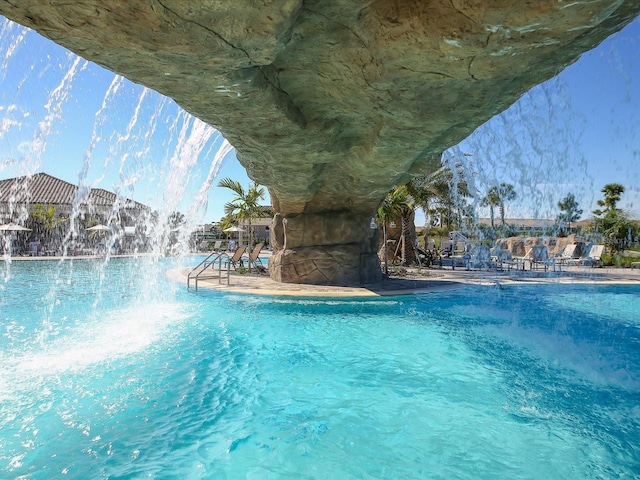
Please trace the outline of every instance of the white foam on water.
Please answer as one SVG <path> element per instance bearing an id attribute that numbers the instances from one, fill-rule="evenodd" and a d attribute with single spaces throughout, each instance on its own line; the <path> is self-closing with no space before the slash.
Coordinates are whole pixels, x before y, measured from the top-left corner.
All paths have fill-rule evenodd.
<path id="1" fill-rule="evenodd" d="M 307 298 L 292 298 L 264 296 L 228 295 L 227 298 L 230 301 L 234 301 L 249 305 L 273 304 L 290 305 L 326 305 L 333 306 L 346 305 L 351 306 L 364 305 L 387 306 L 399 304 L 401 302 L 394 300 L 338 300 L 326 298 L 316 300 Z"/>
<path id="2" fill-rule="evenodd" d="M 69 331 L 43 344 L 36 343 L 19 355 L 8 356 L 0 352 L 0 402 L 22 390 L 30 390 L 46 385 L 52 378 L 67 374 L 78 374 L 87 369 L 100 366 L 107 370 L 114 362 L 128 358 L 139 362 L 141 356 L 156 343 L 167 341 L 180 331 L 180 324 L 189 317 L 189 305 L 177 303 L 155 303 L 157 304 L 139 305 L 103 312 L 98 311 L 87 321 L 77 325 Z"/>

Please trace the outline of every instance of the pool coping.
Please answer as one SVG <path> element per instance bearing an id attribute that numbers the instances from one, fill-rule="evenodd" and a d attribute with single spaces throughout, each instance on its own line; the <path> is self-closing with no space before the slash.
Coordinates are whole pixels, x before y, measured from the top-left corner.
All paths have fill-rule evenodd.
<path id="1" fill-rule="evenodd" d="M 242 275 L 232 272 L 229 285 L 219 283 L 215 280 L 201 280 L 198 287 L 206 290 L 232 293 L 274 296 L 323 297 L 371 297 L 427 294 L 453 290 L 473 285 L 478 286 L 500 287 L 504 285 L 542 284 L 593 284 L 597 285 L 628 284 L 640 284 L 640 269 L 631 269 L 611 267 L 598 268 L 579 266 L 564 266 L 562 271 L 478 270 L 406 267 L 404 276 L 393 275 L 389 279 L 377 284 L 357 286 L 333 286 L 281 283 L 271 280 L 268 275 Z M 71 256 L 11 257 L 12 261 L 104 260 L 105 256 Z M 192 267 L 183 267 L 166 270 L 165 275 L 173 281 L 186 286 L 188 273 Z M 110 255 L 109 258 L 132 258 L 148 256 L 151 254 L 139 254 L 135 255 Z M 5 259 L 0 256 L 0 261 Z"/>
<path id="2" fill-rule="evenodd" d="M 447 291 L 473 285 L 478 286 L 500 287 L 504 285 L 545 284 L 594 284 L 598 285 L 625 284 L 640 284 L 640 271 L 636 270 L 612 268 L 568 267 L 561 272 L 527 271 L 464 270 L 420 269 L 409 267 L 404 277 L 394 276 L 378 284 L 355 286 L 332 286 L 280 283 L 272 280 L 266 275 L 231 274 L 229 285 L 218 283 L 217 279 L 199 280 L 198 289 L 234 293 L 276 296 L 333 297 L 371 297 L 426 294 Z M 168 269 L 165 274 L 174 281 L 186 286 L 190 267 Z M 192 283 L 191 289 L 195 290 Z"/>

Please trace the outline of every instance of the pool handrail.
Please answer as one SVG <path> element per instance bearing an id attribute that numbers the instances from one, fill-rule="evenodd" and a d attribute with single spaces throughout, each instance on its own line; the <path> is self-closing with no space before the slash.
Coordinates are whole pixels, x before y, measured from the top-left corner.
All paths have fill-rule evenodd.
<path id="1" fill-rule="evenodd" d="M 195 290 L 198 291 L 198 281 L 206 279 L 218 278 L 219 283 L 222 283 L 223 268 L 222 267 L 223 259 L 228 260 L 225 262 L 226 272 L 227 286 L 230 282 L 230 264 L 231 264 L 229 255 L 225 252 L 220 253 L 216 252 L 212 252 L 189 272 L 187 276 L 187 287 L 189 290 L 191 279 L 194 279 Z M 211 273 L 206 276 L 202 276 L 205 271 L 210 268 L 212 272 L 216 263 L 218 264 L 218 270 L 217 275 Z"/>

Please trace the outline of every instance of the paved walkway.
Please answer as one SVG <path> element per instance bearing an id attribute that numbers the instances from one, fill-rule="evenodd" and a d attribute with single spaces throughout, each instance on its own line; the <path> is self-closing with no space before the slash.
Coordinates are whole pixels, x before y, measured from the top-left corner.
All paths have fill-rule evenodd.
<path id="1" fill-rule="evenodd" d="M 242 275 L 232 272 L 227 286 L 225 279 L 221 285 L 216 279 L 199 280 L 198 288 L 228 292 L 267 295 L 337 297 L 408 295 L 438 292 L 462 287 L 466 285 L 486 285 L 490 286 L 516 284 L 588 283 L 593 284 L 640 284 L 640 271 L 636 269 L 576 267 L 569 267 L 562 272 L 526 271 L 507 271 L 483 270 L 469 271 L 462 269 L 423 269 L 409 268 L 403 277 L 395 276 L 379 284 L 360 286 L 323 286 L 279 283 L 272 280 L 266 275 Z M 189 268 L 169 270 L 166 275 L 186 286 Z M 195 288 L 192 280 L 190 288 Z"/>
<path id="2" fill-rule="evenodd" d="M 490 286 L 516 284 L 586 283 L 591 284 L 640 284 L 640 269 L 576 267 L 563 267 L 563 272 L 543 271 L 512 271 L 449 269 L 407 268 L 404 276 L 395 275 L 380 284 L 359 286 L 325 286 L 279 283 L 270 279 L 268 275 L 244 274 L 231 273 L 229 285 L 211 279 L 199 281 L 198 288 L 228 292 L 267 295 L 319 297 L 358 297 L 407 295 L 431 293 L 460 288 L 466 285 L 485 285 Z M 189 268 L 170 269 L 166 273 L 168 277 L 186 287 Z M 36 261 L 59 260 L 63 257 L 12 257 L 12 261 Z M 66 260 L 74 260 L 105 258 L 98 256 L 66 257 Z M 130 257 L 132 255 L 114 255 L 109 258 Z"/>

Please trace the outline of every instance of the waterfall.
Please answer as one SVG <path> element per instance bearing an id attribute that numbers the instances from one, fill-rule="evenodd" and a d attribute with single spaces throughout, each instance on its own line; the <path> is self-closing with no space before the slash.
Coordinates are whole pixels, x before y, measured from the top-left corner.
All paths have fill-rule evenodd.
<path id="1" fill-rule="evenodd" d="M 43 171 L 78 186 L 62 234 L 61 254 L 69 256 L 87 241 L 86 222 L 94 215 L 102 223 L 120 225 L 110 238 L 110 247 L 122 242 L 127 221 L 121 218 L 122 207 L 133 199 L 149 207 L 148 212 L 139 216 L 136 230 L 140 236 L 133 253 L 147 252 L 158 258 L 174 246 L 174 253 L 189 252 L 189 233 L 205 220 L 211 188 L 225 158 L 234 150 L 216 129 L 185 112 L 170 99 L 84 60 L 29 30 L 5 19 L 0 19 L 0 59 L 2 66 L 0 105 L 0 174 L 1 178 L 28 177 Z M 10 220 L 24 223 L 29 216 L 24 200 L 31 200 L 31 191 L 27 188 L 14 194 L 7 211 L 0 211 L 0 224 Z M 92 203 L 92 189 L 103 189 L 116 195 L 110 212 L 97 215 L 97 206 Z M 180 230 L 169 224 L 180 212 L 184 217 Z"/>

